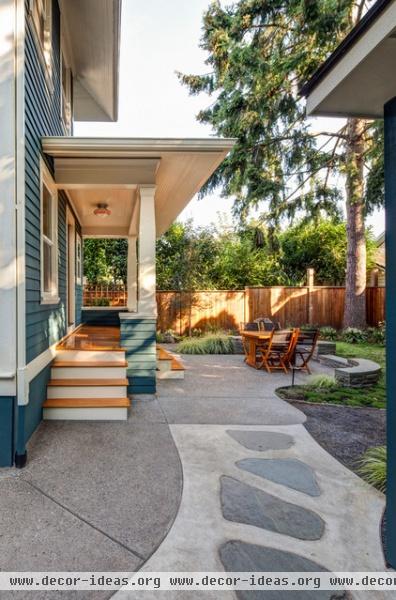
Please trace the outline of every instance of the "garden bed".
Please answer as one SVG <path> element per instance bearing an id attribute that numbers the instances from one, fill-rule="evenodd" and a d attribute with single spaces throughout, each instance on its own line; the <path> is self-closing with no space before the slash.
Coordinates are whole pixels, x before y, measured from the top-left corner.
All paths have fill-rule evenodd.
<path id="1" fill-rule="evenodd" d="M 380 364 L 383 370 L 379 382 L 374 386 L 362 389 L 343 387 L 337 384 L 330 386 L 317 387 L 308 385 L 300 385 L 278 388 L 277 392 L 280 397 L 294 405 L 306 415 L 307 419 L 305 426 L 310 433 L 326 450 L 347 467 L 356 472 L 363 454 L 370 448 L 386 444 L 386 417 L 385 362 L 385 347 L 377 344 L 337 342 L 336 355 L 348 358 L 363 358 L 375 361 Z"/>
<path id="2" fill-rule="evenodd" d="M 306 415 L 307 420 L 304 424 L 307 430 L 322 447 L 343 464 L 350 469 L 357 473 L 358 464 L 363 454 L 371 447 L 386 445 L 386 411 L 373 408 L 344 407 L 325 404 L 318 405 L 295 401 L 289 401 Z"/>

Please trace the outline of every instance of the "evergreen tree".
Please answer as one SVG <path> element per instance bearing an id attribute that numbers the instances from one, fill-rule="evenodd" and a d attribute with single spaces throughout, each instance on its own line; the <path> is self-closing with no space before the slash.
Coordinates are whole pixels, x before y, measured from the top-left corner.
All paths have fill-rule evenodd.
<path id="1" fill-rule="evenodd" d="M 351 117 L 338 132 L 314 131 L 306 120 L 304 104 L 299 95 L 299 84 L 306 81 L 346 34 L 361 18 L 370 2 L 350 0 L 240 0 L 234 4 L 223 7 L 219 1 L 212 3 L 204 16 L 202 46 L 208 53 L 207 63 L 211 71 L 202 75 L 178 75 L 193 95 L 203 92 L 214 96 L 213 104 L 199 113 L 198 120 L 210 124 L 218 135 L 238 138 L 235 147 L 207 184 L 203 193 L 222 185 L 223 194 L 236 196 L 234 210 L 243 221 L 252 207 L 257 209 L 264 200 L 266 221 L 275 227 L 284 216 L 291 218 L 303 214 L 314 219 L 324 213 L 336 217 L 340 212 L 340 201 L 344 196 L 336 184 L 339 173 L 344 175 L 348 245 L 346 264 L 346 290 L 344 326 L 365 326 L 366 248 L 364 219 L 367 212 L 383 200 L 382 134 L 379 123 Z"/>

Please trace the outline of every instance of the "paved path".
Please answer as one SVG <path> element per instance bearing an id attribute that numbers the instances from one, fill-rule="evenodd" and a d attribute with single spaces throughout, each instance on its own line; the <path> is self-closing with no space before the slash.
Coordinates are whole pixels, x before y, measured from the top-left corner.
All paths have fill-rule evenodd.
<path id="1" fill-rule="evenodd" d="M 384 506 L 384 497 L 335 460 L 316 443 L 303 426 L 305 415 L 274 395 L 275 388 L 290 383 L 290 376 L 279 374 L 270 376 L 246 367 L 239 356 L 184 357 L 188 367 L 184 381 L 161 382 L 157 399 L 166 416 L 182 462 L 184 480 L 182 502 L 176 519 L 168 535 L 157 551 L 143 567 L 143 571 L 252 570 L 277 570 L 281 564 L 285 570 L 381 570 L 385 569 L 379 535 L 379 528 Z M 330 599 L 331 592 L 295 592 L 259 594 L 222 592 L 221 598 L 293 600 L 299 598 Z M 145 592 L 144 598 L 196 598 L 219 599 L 219 592 Z M 380 600 L 391 595 L 376 593 L 354 594 L 354 598 Z M 118 600 L 139 598 L 139 592 L 123 592 L 115 595 Z"/>
<path id="2" fill-rule="evenodd" d="M 135 399 L 130 418 L 126 423 L 43 422 L 29 444 L 29 465 L 22 471 L 4 470 L 0 476 L 0 569 L 53 570 L 211 570 L 271 570 L 275 565 L 292 570 L 333 569 L 382 570 L 384 566 L 379 538 L 379 525 L 384 504 L 383 497 L 327 454 L 304 429 L 305 415 L 274 395 L 276 387 L 290 383 L 290 375 L 257 372 L 244 365 L 241 356 L 188 357 L 185 381 L 160 381 L 158 396 Z M 114 598 L 219 599 L 219 593 L 160 592 L 119 593 Z M 113 593 L 84 592 L 84 596 L 73 593 L 20 593 L 17 597 L 36 600 L 58 598 L 108 599 Z M 273 595 L 238 595 L 238 599 L 272 600 Z M 300 598 L 290 592 L 276 595 L 276 600 Z M 386 595 L 366 593 L 364 599 L 382 600 Z M 233 593 L 223 592 L 221 598 L 237 598 Z M 2 592 L 1 600 L 15 597 Z"/>

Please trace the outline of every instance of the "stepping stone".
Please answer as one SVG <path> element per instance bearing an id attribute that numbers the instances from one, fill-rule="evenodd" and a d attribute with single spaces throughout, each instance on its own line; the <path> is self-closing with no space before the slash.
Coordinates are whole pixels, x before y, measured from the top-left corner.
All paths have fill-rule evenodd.
<path id="1" fill-rule="evenodd" d="M 221 505 L 224 518 L 231 521 L 251 525 L 303 540 L 316 540 L 322 537 L 324 530 L 325 524 L 319 515 L 305 508 L 286 502 L 255 487 L 251 486 L 227 476 L 221 476 Z"/>
<path id="2" fill-rule="evenodd" d="M 329 571 L 314 562 L 299 555 L 289 552 L 267 547 L 245 543 L 237 540 L 227 542 L 220 547 L 219 553 L 222 564 L 227 572 L 324 572 Z M 350 597 L 348 592 L 338 592 L 334 590 L 303 590 L 299 591 L 291 590 L 251 590 L 247 591 L 235 591 L 238 600 L 345 600 Z"/>
<path id="3" fill-rule="evenodd" d="M 293 438 L 289 435 L 283 433 L 262 431 L 240 430 L 226 430 L 227 434 L 246 448 L 250 450 L 257 451 L 278 450 L 290 448 L 294 443 Z"/>
<path id="4" fill-rule="evenodd" d="M 313 469 L 302 461 L 295 459 L 271 459 L 249 458 L 238 461 L 236 465 L 242 469 L 266 479 L 312 496 L 319 496 L 321 492 L 316 480 Z"/>

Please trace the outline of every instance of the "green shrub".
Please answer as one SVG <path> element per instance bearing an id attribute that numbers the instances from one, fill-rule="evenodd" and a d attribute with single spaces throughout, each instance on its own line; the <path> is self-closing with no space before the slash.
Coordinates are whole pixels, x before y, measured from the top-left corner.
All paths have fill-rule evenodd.
<path id="1" fill-rule="evenodd" d="M 164 332 L 163 332 L 159 330 L 156 332 L 156 339 L 157 343 L 174 343 L 180 339 L 180 335 L 179 337 L 172 329 L 169 329 Z"/>
<path id="2" fill-rule="evenodd" d="M 383 492 L 386 490 L 386 446 L 380 446 L 378 447 L 373 447 L 366 451 L 359 464 L 358 472 L 367 482 Z"/>
<path id="3" fill-rule="evenodd" d="M 333 389 L 338 385 L 334 377 L 329 375 L 323 374 L 319 374 L 317 375 L 312 375 L 307 381 L 306 385 L 315 389 L 329 389 L 329 390 Z"/>
<path id="4" fill-rule="evenodd" d="M 334 341 L 337 340 L 338 334 L 337 330 L 334 328 L 329 326 L 325 326 L 320 328 L 320 338 L 326 340 L 330 341 Z"/>
<path id="5" fill-rule="evenodd" d="M 180 342 L 177 347 L 177 351 L 183 354 L 233 354 L 233 344 L 231 338 L 230 338 L 224 334 L 209 334 L 201 337 L 197 337 L 187 338 Z"/>
<path id="6" fill-rule="evenodd" d="M 367 331 L 356 328 L 350 327 L 343 330 L 341 337 L 342 341 L 349 343 L 362 343 L 367 341 Z"/>
<path id="7" fill-rule="evenodd" d="M 156 342 L 159 343 L 165 343 L 165 334 L 163 332 L 159 331 L 157 331 L 156 334 Z"/>
<path id="8" fill-rule="evenodd" d="M 386 327 L 385 322 L 380 322 L 377 327 L 371 327 L 367 328 L 367 340 L 372 343 L 381 345 L 385 345 L 386 341 Z"/>
<path id="9" fill-rule="evenodd" d="M 102 307 L 109 306 L 110 306 L 110 299 L 108 298 L 103 297 L 101 298 L 94 298 L 92 302 L 92 306 Z"/>

